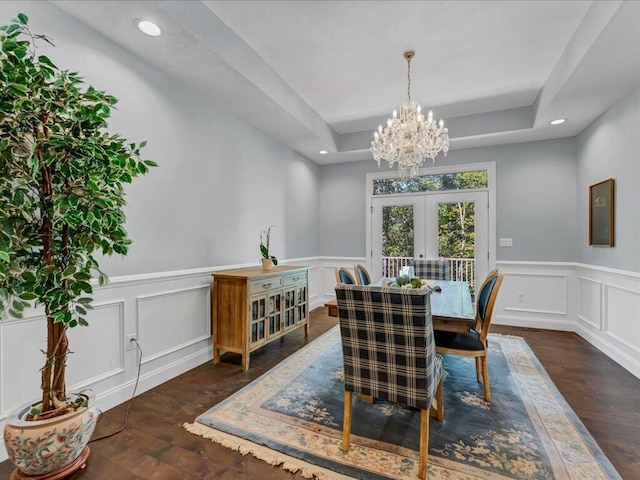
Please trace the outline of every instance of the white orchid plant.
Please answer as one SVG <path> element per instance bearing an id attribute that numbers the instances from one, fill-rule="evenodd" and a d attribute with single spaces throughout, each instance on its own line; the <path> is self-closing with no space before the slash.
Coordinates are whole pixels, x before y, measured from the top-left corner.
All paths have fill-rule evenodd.
<path id="1" fill-rule="evenodd" d="M 260 233 L 260 250 L 263 258 L 267 259 L 271 259 L 274 265 L 278 265 L 278 261 L 276 257 L 270 254 L 269 250 L 270 246 L 270 231 L 276 225 L 271 225 L 265 230 Z"/>

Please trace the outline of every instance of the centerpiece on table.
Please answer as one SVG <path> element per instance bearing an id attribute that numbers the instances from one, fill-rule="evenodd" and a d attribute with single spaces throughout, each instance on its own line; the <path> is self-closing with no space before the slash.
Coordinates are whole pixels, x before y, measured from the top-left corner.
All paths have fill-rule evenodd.
<path id="1" fill-rule="evenodd" d="M 260 233 L 260 249 L 262 256 L 262 264 L 263 270 L 270 270 L 273 265 L 277 265 L 278 261 L 276 257 L 270 254 L 269 247 L 270 249 L 270 231 L 276 225 L 271 225 L 265 230 Z"/>
<path id="2" fill-rule="evenodd" d="M 429 281 L 415 276 L 411 277 L 407 275 L 403 275 L 396 277 L 395 281 L 388 286 L 392 287 L 410 289 L 431 288 L 431 285 Z"/>

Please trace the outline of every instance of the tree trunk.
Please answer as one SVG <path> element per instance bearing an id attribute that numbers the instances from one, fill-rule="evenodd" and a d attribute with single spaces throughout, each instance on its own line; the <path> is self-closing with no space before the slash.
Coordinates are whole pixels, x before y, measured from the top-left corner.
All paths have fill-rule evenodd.
<path id="1" fill-rule="evenodd" d="M 66 325 L 62 322 L 55 322 L 49 305 L 45 305 L 47 321 L 47 346 L 45 364 L 42 370 L 41 386 L 42 392 L 42 413 L 56 409 L 55 400 L 65 401 L 65 376 L 66 360 L 68 349 L 68 343 L 66 335 Z M 41 232 L 43 241 L 42 260 L 45 265 L 53 265 L 53 225 L 48 213 L 51 206 L 53 189 L 51 167 L 44 162 L 44 156 L 42 150 L 38 147 L 35 152 L 40 162 L 42 181 L 42 196 L 41 201 L 42 223 Z M 49 116 L 45 113 L 42 123 L 42 137 L 37 130 L 33 133 L 36 141 L 40 138 L 49 139 L 49 132 L 47 125 Z"/>

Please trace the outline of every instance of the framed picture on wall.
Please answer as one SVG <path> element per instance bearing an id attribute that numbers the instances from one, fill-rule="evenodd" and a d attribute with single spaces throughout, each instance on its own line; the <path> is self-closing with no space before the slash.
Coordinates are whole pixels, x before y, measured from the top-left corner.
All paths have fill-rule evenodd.
<path id="1" fill-rule="evenodd" d="M 603 247 L 614 247 L 614 178 L 589 186 L 589 199 L 590 203 L 589 214 L 589 245 Z"/>

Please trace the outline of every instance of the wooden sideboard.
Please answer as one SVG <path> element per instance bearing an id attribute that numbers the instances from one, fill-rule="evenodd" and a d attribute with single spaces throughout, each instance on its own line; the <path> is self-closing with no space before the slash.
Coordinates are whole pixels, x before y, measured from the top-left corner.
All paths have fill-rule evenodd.
<path id="1" fill-rule="evenodd" d="M 308 308 L 308 266 L 273 266 L 271 270 L 264 270 L 260 267 L 247 268 L 215 272 L 213 278 L 211 297 L 212 332 L 214 353 L 213 361 L 216 365 L 220 360 L 220 350 L 242 354 L 242 369 L 247 371 L 251 352 L 291 331 L 304 326 L 306 336 L 308 332 L 309 315 Z"/>

